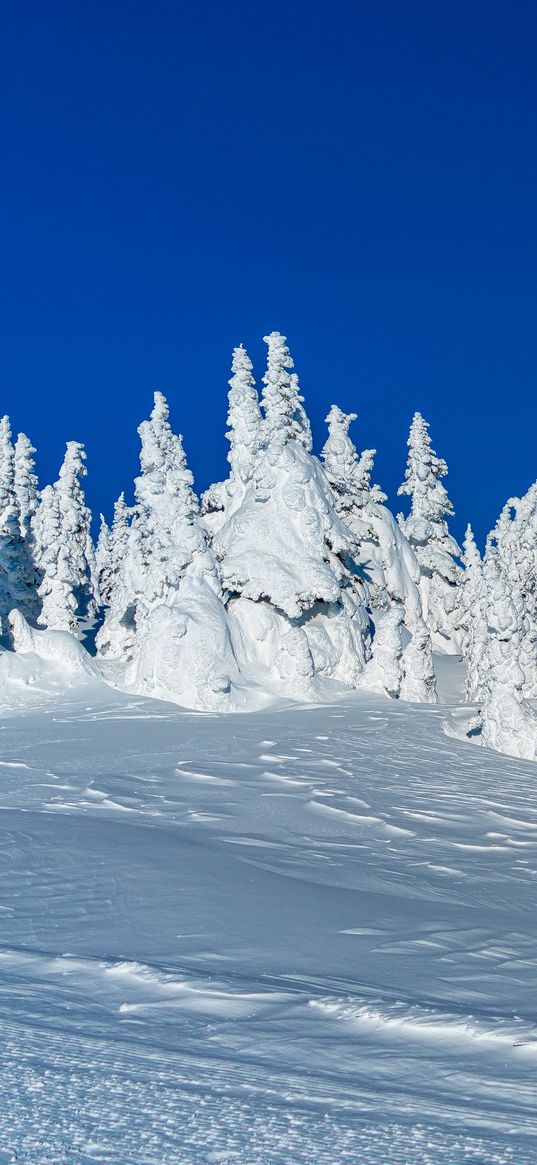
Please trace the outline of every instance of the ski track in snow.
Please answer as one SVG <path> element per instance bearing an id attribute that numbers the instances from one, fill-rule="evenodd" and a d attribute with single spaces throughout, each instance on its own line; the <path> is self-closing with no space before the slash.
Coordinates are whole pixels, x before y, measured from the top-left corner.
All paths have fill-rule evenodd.
<path id="1" fill-rule="evenodd" d="M 2 938 L 0 948 L 0 1161 L 33 1165 L 209 1165 L 461 1165 L 533 1165 L 537 1157 L 537 1070 L 536 945 L 537 809 L 534 765 L 473 747 L 445 734 L 446 707 L 404 705 L 365 694 L 346 694 L 329 706 L 286 707 L 225 717 L 184 712 L 158 702 L 123 696 L 87 679 L 55 701 L 8 709 L 0 726 L 0 849 Z"/>

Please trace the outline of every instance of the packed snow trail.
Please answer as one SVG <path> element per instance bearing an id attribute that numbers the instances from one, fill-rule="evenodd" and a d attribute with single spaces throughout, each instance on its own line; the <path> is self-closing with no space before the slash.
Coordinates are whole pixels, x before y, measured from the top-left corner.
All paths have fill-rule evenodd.
<path id="1" fill-rule="evenodd" d="M 183 712 L 167 704 L 120 695 L 90 676 L 78 678 L 61 698 L 38 692 L 17 711 L 15 693 L 0 723 L 0 863 L 2 872 L 0 974 L 1 1067 L 0 1160 L 28 1165 L 206 1165 L 386 1165 L 533 1164 L 537 1157 L 537 1072 L 536 959 L 537 801 L 535 767 L 446 736 L 443 725 L 457 709 L 406 704 L 349 692 L 327 706 L 281 706 L 256 714 L 219 716 Z M 446 660 L 448 677 L 458 664 Z"/>

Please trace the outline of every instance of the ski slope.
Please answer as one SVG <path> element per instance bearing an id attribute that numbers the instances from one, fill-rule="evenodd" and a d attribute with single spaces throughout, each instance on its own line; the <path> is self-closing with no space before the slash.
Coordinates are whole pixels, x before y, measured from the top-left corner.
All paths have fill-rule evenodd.
<path id="1" fill-rule="evenodd" d="M 0 719 L 0 1004 L 1 1042 L 0 1161 L 37 1165 L 296 1165 L 533 1165 L 537 1158 L 537 1038 L 536 1009 L 537 769 L 446 735 L 457 729 L 456 661 L 444 660 L 444 705 L 410 705 L 363 693 L 344 693 L 327 706 L 281 704 L 253 714 L 224 716 L 186 712 L 164 703 L 119 694 L 88 674 L 62 684 L 10 685 Z"/>

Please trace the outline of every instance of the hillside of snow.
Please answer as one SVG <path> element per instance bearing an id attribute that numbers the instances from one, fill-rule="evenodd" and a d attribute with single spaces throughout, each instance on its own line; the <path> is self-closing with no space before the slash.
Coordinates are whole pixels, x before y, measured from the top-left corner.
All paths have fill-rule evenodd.
<path id="1" fill-rule="evenodd" d="M 342 692 L 324 705 L 281 702 L 251 714 L 206 714 L 108 689 L 97 676 L 73 670 L 67 682 L 63 664 L 29 655 L 16 657 L 22 670 L 3 675 L 0 715 L 0 858 L 2 869 L 0 972 L 1 1064 L 0 1161 L 37 1165 L 358 1165 L 532 1165 L 537 1158 L 535 970 L 536 966 L 537 795 L 534 765 L 457 739 L 463 677 L 456 657 L 436 661 L 440 703 L 413 705 L 365 692 Z"/>

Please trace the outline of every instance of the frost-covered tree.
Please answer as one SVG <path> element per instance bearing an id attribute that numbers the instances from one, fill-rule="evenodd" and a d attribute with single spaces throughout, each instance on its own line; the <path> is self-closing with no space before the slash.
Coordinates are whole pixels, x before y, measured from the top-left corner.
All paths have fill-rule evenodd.
<path id="1" fill-rule="evenodd" d="M 95 549 L 95 579 L 94 588 L 101 604 L 104 602 L 102 585 L 101 581 L 107 569 L 109 554 L 111 530 L 103 514 L 101 512 L 99 532 Z"/>
<path id="2" fill-rule="evenodd" d="M 311 433 L 295 374 L 290 373 L 292 362 L 284 338 L 278 332 L 266 337 L 268 356 L 262 401 L 265 415 L 263 425 L 264 443 L 240 502 L 214 536 L 214 547 L 222 566 L 224 585 L 230 595 L 229 608 L 240 658 L 254 669 L 262 669 L 264 681 L 293 696 L 294 690 L 293 668 L 299 641 L 304 649 L 301 691 L 309 684 L 310 697 L 315 699 L 320 681 L 334 678 L 356 687 L 369 651 L 369 619 L 353 588 L 351 565 L 357 541 L 336 510 L 335 497 L 320 462 L 311 453 Z M 313 661 L 313 672 L 306 667 L 305 640 Z M 292 649 L 293 658 L 285 668 L 281 656 Z M 301 630 L 305 636 L 287 635 L 290 628 Z"/>
<path id="3" fill-rule="evenodd" d="M 38 481 L 35 471 L 35 464 L 34 455 L 36 451 L 28 437 L 23 433 L 19 433 L 15 444 L 14 457 L 14 488 L 19 510 L 19 515 L 21 534 L 23 538 L 31 537 L 31 528 L 33 517 L 37 509 L 39 500 Z"/>
<path id="4" fill-rule="evenodd" d="M 511 498 L 507 501 L 489 538 L 489 544 L 495 548 L 498 564 L 510 587 L 518 594 L 523 605 L 523 630 L 520 657 L 521 666 L 524 673 L 524 684 L 523 693 L 526 698 L 534 698 L 537 694 L 537 483 L 534 483 L 522 498 Z"/>
<path id="5" fill-rule="evenodd" d="M 379 486 L 370 486 L 374 452 L 368 449 L 359 457 L 348 431 L 350 423 L 356 419 L 356 414 L 346 414 L 334 404 L 328 415 L 328 436 L 322 454 L 326 472 L 335 494 L 338 511 L 355 536 L 357 543 L 355 581 L 359 594 L 366 579 L 373 609 L 402 609 L 404 623 L 411 636 L 417 636 L 414 645 L 408 645 L 400 666 L 399 687 L 403 681 L 406 667 L 405 694 L 407 699 L 430 701 L 436 698 L 431 647 L 423 620 L 421 598 L 419 589 L 420 569 L 414 553 L 405 535 L 391 513 L 383 504 L 385 497 Z M 387 673 L 386 654 L 390 644 L 395 652 L 392 662 L 393 675 L 399 674 L 400 628 L 398 615 L 393 614 L 388 621 L 379 620 L 376 649 L 373 642 L 373 660 L 366 670 L 363 683 L 370 679 L 373 686 L 388 689 L 380 677 L 380 672 Z M 380 653 L 381 663 L 377 666 L 374 656 Z M 389 690 L 400 691 L 397 684 Z"/>
<path id="6" fill-rule="evenodd" d="M 437 456 L 431 445 L 429 426 L 420 413 L 416 412 L 413 417 L 408 440 L 409 451 L 405 480 L 398 492 L 411 498 L 411 510 L 407 519 L 400 517 L 400 523 L 415 552 L 421 571 L 420 587 L 424 616 L 436 648 L 447 653 L 458 653 L 461 644 L 460 587 L 462 572 L 455 559 L 460 557 L 460 548 L 449 532 L 446 519 L 453 514 L 453 507 L 441 479 L 447 475 L 447 463 Z"/>
<path id="7" fill-rule="evenodd" d="M 275 331 L 263 338 L 268 347 L 267 369 L 263 377 L 262 401 L 265 417 L 266 442 L 272 449 L 274 454 L 290 440 L 297 440 L 307 452 L 311 452 L 312 444 L 311 429 L 308 417 L 303 407 L 303 398 L 299 391 L 298 376 L 290 371 L 294 366 L 286 341 L 286 337 Z"/>
<path id="8" fill-rule="evenodd" d="M 229 381 L 227 428 L 226 436 L 230 446 L 227 457 L 230 467 L 228 481 L 215 483 L 203 494 L 201 509 L 211 530 L 217 530 L 224 520 L 224 510 L 227 517 L 241 502 L 247 483 L 252 479 L 264 441 L 263 421 L 253 374 L 253 366 L 245 348 L 241 345 L 233 350 L 232 365 L 232 375 Z"/>
<path id="9" fill-rule="evenodd" d="M 115 503 L 113 521 L 110 529 L 106 524 L 101 528 L 106 531 L 103 535 L 104 547 L 99 553 L 100 538 L 97 550 L 97 557 L 99 573 L 99 590 L 101 601 L 105 604 L 110 604 L 115 584 L 120 575 L 122 567 L 128 556 L 130 522 L 134 512 L 133 508 L 128 506 L 123 491 Z"/>
<path id="10" fill-rule="evenodd" d="M 413 628 L 411 636 L 403 652 L 402 664 L 403 668 L 403 677 L 401 685 L 401 697 L 406 700 L 416 702 L 432 703 L 437 702 L 436 678 L 434 668 L 430 634 L 424 620 L 417 620 Z"/>
<path id="11" fill-rule="evenodd" d="M 76 633 L 78 629 L 78 604 L 74 589 L 73 574 L 68 542 L 64 534 L 58 491 L 50 484 L 42 491 L 40 504 L 34 520 L 36 543 L 39 549 L 39 564 L 41 580 L 38 590 L 41 608 L 38 620 L 39 626 L 54 630 L 61 630 Z"/>
<path id="12" fill-rule="evenodd" d="M 253 366 L 245 349 L 242 345 L 234 349 L 232 361 L 232 376 L 229 381 L 228 412 L 227 420 L 228 428 L 226 435 L 230 445 L 228 456 L 232 478 L 246 485 L 252 478 L 263 443 L 263 421 L 253 374 Z"/>
<path id="13" fill-rule="evenodd" d="M 62 532 L 65 541 L 70 574 L 70 581 L 76 601 L 80 625 L 89 624 L 96 614 L 96 605 L 93 589 L 94 563 L 93 559 L 94 551 L 91 536 L 91 513 L 86 504 L 84 492 L 81 481 L 87 474 L 86 463 L 86 454 L 83 444 L 75 441 L 67 441 L 66 452 L 59 474 L 59 478 L 54 487 L 57 494 Z"/>
<path id="14" fill-rule="evenodd" d="M 523 698 L 524 675 L 520 662 L 520 655 L 523 633 L 523 604 L 517 589 L 510 586 L 501 568 L 496 546 L 492 542 L 487 549 L 484 570 L 488 634 L 486 647 L 487 679 L 481 714 L 482 727 L 481 736 L 482 744 L 501 752 L 528 759 L 535 759 L 537 755 L 537 714 Z"/>
<path id="15" fill-rule="evenodd" d="M 462 560 L 465 567 L 462 588 L 462 622 L 464 630 L 463 651 L 466 668 L 466 697 L 469 703 L 477 703 L 483 698 L 486 673 L 487 621 L 486 615 L 485 586 L 482 561 L 471 526 L 469 523 L 464 536 Z"/>
<path id="16" fill-rule="evenodd" d="M 22 527 L 21 514 L 16 488 L 15 450 L 13 444 L 9 418 L 5 415 L 0 422 L 0 618 L 2 627 L 6 627 L 6 616 L 13 607 L 18 608 L 28 618 L 34 618 L 37 610 L 37 600 L 35 589 L 37 579 L 28 529 Z"/>
<path id="17" fill-rule="evenodd" d="M 95 571 L 90 527 L 91 515 L 86 503 L 81 481 L 87 472 L 85 465 L 86 456 L 83 444 L 69 440 L 57 482 L 42 491 L 40 504 L 32 522 L 37 565 L 41 579 L 38 594 L 42 604 L 38 622 L 40 626 L 53 630 L 69 630 L 82 636 L 95 616 L 96 606 L 93 583 Z"/>
<path id="18" fill-rule="evenodd" d="M 371 485 L 374 450 L 367 450 L 360 457 L 349 434 L 349 424 L 357 418 L 355 413 L 346 414 L 337 406 L 333 404 L 326 419 L 328 424 L 328 436 L 321 454 L 326 474 L 335 494 L 338 512 L 355 535 L 359 549 L 357 560 L 360 565 L 358 584 L 364 575 L 367 579 L 372 607 L 385 608 L 393 602 L 404 604 L 407 627 L 422 614 L 418 584 L 420 576 L 418 564 L 408 542 L 388 509 L 382 505 L 385 496 L 379 486 Z"/>
<path id="19" fill-rule="evenodd" d="M 141 472 L 135 482 L 136 510 L 130 531 L 127 527 L 123 499 L 118 516 L 118 528 L 128 540 L 128 550 L 120 583 L 130 607 L 134 633 L 124 682 L 128 689 L 175 700 L 190 706 L 213 709 L 229 706 L 240 699 L 237 664 L 232 649 L 223 602 L 220 573 L 199 513 L 199 507 L 180 437 L 171 432 L 167 402 L 161 393 L 156 393 L 151 417 L 139 427 Z M 117 610 L 111 605 L 111 617 L 117 618 Z"/>
<path id="20" fill-rule="evenodd" d="M 394 604 L 385 613 L 379 613 L 377 620 L 372 647 L 372 656 L 366 665 L 362 678 L 363 687 L 370 690 L 382 692 L 394 699 L 399 699 L 403 677 L 403 653 L 402 630 L 404 615 L 403 607 L 399 604 Z"/>

